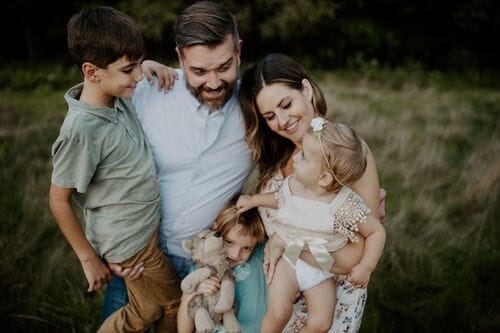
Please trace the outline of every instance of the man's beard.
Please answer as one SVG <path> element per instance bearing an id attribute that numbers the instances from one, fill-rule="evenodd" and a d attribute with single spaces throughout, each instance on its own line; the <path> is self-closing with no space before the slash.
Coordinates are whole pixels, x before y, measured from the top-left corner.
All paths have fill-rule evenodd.
<path id="1" fill-rule="evenodd" d="M 214 90 L 206 88 L 202 86 L 196 88 L 190 85 L 186 79 L 186 86 L 193 96 L 203 105 L 207 107 L 212 110 L 218 110 L 222 108 L 231 96 L 234 90 L 236 83 L 236 81 L 231 84 L 224 81 L 218 89 L 215 89 L 215 91 L 219 91 L 220 89 L 224 89 L 224 94 L 218 98 L 213 99 L 204 97 L 202 93 L 204 91 L 214 91 Z"/>

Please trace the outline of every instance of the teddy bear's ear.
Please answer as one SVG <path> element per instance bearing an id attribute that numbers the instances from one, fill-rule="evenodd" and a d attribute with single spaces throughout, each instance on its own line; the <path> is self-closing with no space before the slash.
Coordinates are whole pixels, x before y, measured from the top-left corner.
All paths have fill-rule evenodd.
<path id="1" fill-rule="evenodd" d="M 193 244 L 192 240 L 182 240 L 181 244 L 184 250 L 189 253 L 191 254 L 191 252 L 193 248 Z"/>

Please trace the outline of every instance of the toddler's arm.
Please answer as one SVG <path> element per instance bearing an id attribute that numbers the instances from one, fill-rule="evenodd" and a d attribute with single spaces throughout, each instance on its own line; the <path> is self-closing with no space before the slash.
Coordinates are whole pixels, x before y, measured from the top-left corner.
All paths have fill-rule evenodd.
<path id="1" fill-rule="evenodd" d="M 78 220 L 71 206 L 71 196 L 74 190 L 70 188 L 63 188 L 52 184 L 50 188 L 49 200 L 51 210 L 61 231 L 73 249 L 80 261 L 83 270 L 89 285 L 88 292 L 92 292 L 101 289 L 111 278 L 111 273 L 103 261 L 99 257 L 88 241 L 83 233 Z"/>
<path id="2" fill-rule="evenodd" d="M 238 199 L 236 206 L 238 210 L 237 213 L 240 214 L 246 211 L 255 207 L 259 207 L 278 208 L 278 200 L 276 199 L 275 192 L 270 192 L 266 193 L 261 193 L 253 195 L 241 195 Z"/>
<path id="3" fill-rule="evenodd" d="M 156 75 L 158 78 L 158 88 L 160 92 L 163 89 L 166 94 L 168 91 L 172 90 L 176 79 L 178 78 L 177 74 L 174 69 L 161 63 L 157 62 L 153 60 L 144 60 L 141 65 L 141 68 L 145 77 L 152 86 L 154 83 L 153 75 Z"/>
<path id="4" fill-rule="evenodd" d="M 366 288 L 368 284 L 371 274 L 375 268 L 382 253 L 384 247 L 386 236 L 385 230 L 380 222 L 372 216 L 368 214 L 366 223 L 359 223 L 359 232 L 365 239 L 365 245 L 363 255 L 359 263 L 353 267 L 347 278 L 355 288 Z"/>

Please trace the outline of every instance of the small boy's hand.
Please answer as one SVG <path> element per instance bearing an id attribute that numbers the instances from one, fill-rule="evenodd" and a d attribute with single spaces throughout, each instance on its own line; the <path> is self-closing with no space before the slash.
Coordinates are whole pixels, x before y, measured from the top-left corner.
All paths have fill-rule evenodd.
<path id="1" fill-rule="evenodd" d="M 241 195 L 238 199 L 236 205 L 237 210 L 237 214 L 240 214 L 250 209 L 255 207 L 252 201 L 252 196 L 250 195 Z"/>
<path id="2" fill-rule="evenodd" d="M 164 65 L 158 62 L 151 60 L 144 60 L 141 65 L 141 68 L 145 77 L 152 86 L 154 83 L 153 75 L 156 75 L 158 79 L 158 90 L 160 91 L 163 89 L 166 94 L 171 90 L 172 90 L 176 79 L 179 77 L 176 72 L 173 68 Z"/>
<path id="3" fill-rule="evenodd" d="M 141 262 L 134 266 L 133 267 L 129 267 L 124 269 L 120 264 L 114 263 L 108 263 L 108 267 L 114 275 L 116 275 L 124 279 L 130 280 L 131 281 L 136 279 L 140 277 L 142 274 L 144 270 L 144 263 Z"/>
<path id="4" fill-rule="evenodd" d="M 220 288 L 220 281 L 216 276 L 212 276 L 200 282 L 197 287 L 195 292 L 198 294 L 212 295 L 216 293 Z"/>
<path id="5" fill-rule="evenodd" d="M 352 268 L 350 273 L 348 275 L 348 279 L 351 284 L 356 288 L 366 288 L 370 279 L 371 272 L 372 271 L 360 263 Z"/>
<path id="6" fill-rule="evenodd" d="M 107 266 L 99 257 L 95 256 L 96 257 L 88 260 L 82 261 L 82 267 L 87 280 L 89 284 L 89 288 L 86 291 L 90 293 L 101 289 L 104 285 L 110 281 L 111 277 L 111 273 Z"/>

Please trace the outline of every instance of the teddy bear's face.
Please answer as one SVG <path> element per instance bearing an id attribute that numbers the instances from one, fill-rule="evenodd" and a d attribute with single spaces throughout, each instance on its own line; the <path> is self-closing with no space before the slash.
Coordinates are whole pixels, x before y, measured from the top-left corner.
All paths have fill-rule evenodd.
<path id="1" fill-rule="evenodd" d="M 223 238 L 217 233 L 213 231 L 209 230 L 202 230 L 195 235 L 190 241 L 183 241 L 182 243 L 185 250 L 191 253 L 193 259 L 196 261 L 208 256 L 219 255 L 223 255 L 224 249 L 224 245 Z"/>

